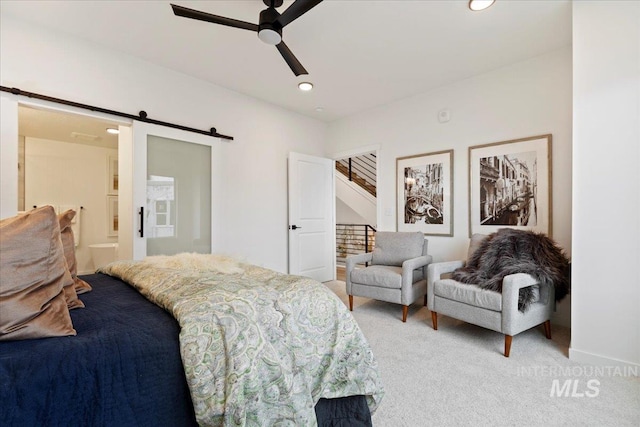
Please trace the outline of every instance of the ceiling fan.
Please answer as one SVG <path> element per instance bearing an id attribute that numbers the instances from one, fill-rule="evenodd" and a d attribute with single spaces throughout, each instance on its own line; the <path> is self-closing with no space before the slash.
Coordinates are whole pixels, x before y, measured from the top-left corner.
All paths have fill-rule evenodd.
<path id="1" fill-rule="evenodd" d="M 306 70 L 282 40 L 282 29 L 287 25 L 307 12 L 320 3 L 323 0 L 295 0 L 281 15 L 275 8 L 282 6 L 284 0 L 263 0 L 267 8 L 260 12 L 259 23 L 258 25 L 248 22 L 220 16 L 172 4 L 173 12 L 177 16 L 233 27 L 257 32 L 260 39 L 264 42 L 271 45 L 275 45 L 278 50 L 295 75 L 309 74 Z"/>

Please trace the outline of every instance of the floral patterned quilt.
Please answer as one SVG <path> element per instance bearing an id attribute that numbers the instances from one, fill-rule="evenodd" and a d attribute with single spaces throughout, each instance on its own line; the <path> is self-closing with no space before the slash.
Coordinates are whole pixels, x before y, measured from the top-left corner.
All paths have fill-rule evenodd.
<path id="1" fill-rule="evenodd" d="M 210 268 L 199 268 L 170 261 L 172 257 L 151 261 L 118 261 L 103 268 L 101 272 L 117 277 L 132 285 L 148 299 L 171 313 L 181 325 L 180 340 L 182 359 L 198 422 L 203 426 L 316 426 L 315 405 L 320 398 L 332 398 L 365 394 L 371 411 L 375 411 L 384 393 L 373 354 L 359 327 L 340 299 L 323 284 L 308 278 L 283 274 L 267 269 L 242 263 L 230 268 L 227 260 L 208 254 Z M 216 262 L 226 262 L 224 268 L 215 269 Z"/>

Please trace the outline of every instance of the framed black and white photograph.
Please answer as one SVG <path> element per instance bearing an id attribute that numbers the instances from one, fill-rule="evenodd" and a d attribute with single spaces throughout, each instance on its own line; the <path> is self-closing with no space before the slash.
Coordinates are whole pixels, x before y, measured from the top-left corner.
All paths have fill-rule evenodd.
<path id="1" fill-rule="evenodd" d="M 551 165 L 551 153 L 552 135 L 549 134 L 469 147 L 469 236 L 475 233 L 488 234 L 503 228 L 525 229 L 552 235 L 551 211 L 552 192 Z"/>
<path id="2" fill-rule="evenodd" d="M 419 231 L 427 235 L 453 236 L 453 150 L 437 152 L 397 158 L 396 162 L 397 172 L 397 231 Z"/>

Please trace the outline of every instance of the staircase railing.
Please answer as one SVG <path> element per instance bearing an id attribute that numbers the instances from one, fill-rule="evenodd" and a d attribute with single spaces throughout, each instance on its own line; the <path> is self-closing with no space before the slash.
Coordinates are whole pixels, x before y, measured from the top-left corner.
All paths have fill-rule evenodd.
<path id="1" fill-rule="evenodd" d="M 376 175 L 376 153 L 370 153 L 354 157 L 342 159 L 336 161 L 336 169 L 345 175 L 349 180 L 354 182 L 359 185 L 375 197 L 376 193 L 377 180 Z"/>
<path id="2" fill-rule="evenodd" d="M 338 264 L 343 264 L 348 256 L 363 253 L 367 253 L 372 251 L 374 246 L 376 229 L 370 225 L 366 224 L 336 224 L 336 257 Z"/>

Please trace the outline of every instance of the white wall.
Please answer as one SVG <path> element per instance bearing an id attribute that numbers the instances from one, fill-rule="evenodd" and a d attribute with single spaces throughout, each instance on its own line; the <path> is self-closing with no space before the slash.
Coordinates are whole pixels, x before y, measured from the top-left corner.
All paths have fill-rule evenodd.
<path id="1" fill-rule="evenodd" d="M 287 271 L 287 157 L 289 150 L 314 155 L 322 155 L 326 125 L 320 122 L 231 91 L 93 44 L 52 32 L 2 16 L 0 22 L 0 48 L 2 55 L 0 74 L 2 85 L 133 114 L 145 109 L 151 118 L 201 129 L 217 128 L 220 133 L 234 136 L 236 141 L 222 145 L 220 167 L 213 172 L 222 183 L 214 199 L 214 210 L 217 214 L 213 230 L 216 250 L 242 256 L 248 261 L 281 271 Z"/>
<path id="2" fill-rule="evenodd" d="M 328 153 L 345 151 L 372 144 L 379 144 L 378 159 L 378 200 L 383 214 L 378 230 L 396 230 L 396 157 L 454 149 L 454 237 L 429 236 L 429 250 L 435 261 L 465 258 L 468 245 L 468 147 L 476 145 L 550 133 L 553 135 L 553 237 L 571 255 L 571 103 L 572 99 L 571 84 L 572 73 L 571 48 L 567 48 L 506 67 L 429 92 L 370 110 L 330 124 L 328 131 Z M 568 296 L 558 307 L 554 322 L 568 326 L 570 317 L 570 300 Z M 451 111 L 451 121 L 444 123 L 438 123 L 437 112 L 445 108 Z"/>
<path id="3" fill-rule="evenodd" d="M 640 365 L 640 207 L 640 2 L 589 1 L 573 3 L 573 20 L 574 70 L 573 75 L 574 181 L 573 204 L 573 298 L 571 359 L 591 363 L 619 361 Z"/>
<path id="4" fill-rule="evenodd" d="M 108 220 L 107 205 L 107 163 L 109 155 L 117 157 L 117 150 L 81 144 L 32 138 L 25 138 L 25 209 L 29 211 L 34 205 L 41 206 L 49 203 L 57 208 L 66 205 L 78 207 L 76 215 L 79 220 L 79 230 L 74 230 L 77 244 L 76 251 L 77 266 L 79 274 L 92 273 L 94 269 L 89 248 L 89 244 L 117 242 L 117 237 L 107 237 Z"/>
<path id="5" fill-rule="evenodd" d="M 377 227 L 377 203 L 376 198 L 354 182 L 349 181 L 348 178 L 340 173 L 336 172 L 335 176 L 336 208 L 336 223 L 366 224 Z"/>
<path id="6" fill-rule="evenodd" d="M 340 199 L 336 197 L 336 224 L 367 224 L 368 222 L 365 218 L 360 215 L 355 211 L 347 204 Z M 375 227 L 375 223 L 370 224 Z"/>

